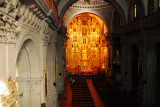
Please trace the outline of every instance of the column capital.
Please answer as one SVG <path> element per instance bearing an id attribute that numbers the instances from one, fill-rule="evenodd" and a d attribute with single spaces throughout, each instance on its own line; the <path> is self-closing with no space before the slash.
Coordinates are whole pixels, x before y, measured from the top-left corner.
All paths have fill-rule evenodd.
<path id="1" fill-rule="evenodd" d="M 41 37 L 41 41 L 44 46 L 47 46 L 49 42 L 49 35 L 45 34 L 42 34 Z"/>
<path id="2" fill-rule="evenodd" d="M 17 21 L 13 18 L 12 18 L 5 14 L 1 13 L 0 14 L 0 42 L 7 42 L 5 43 L 11 42 L 15 42 L 17 39 L 19 35 L 20 31 L 20 26 L 19 26 Z"/>
<path id="3" fill-rule="evenodd" d="M 44 46 L 48 45 L 49 41 L 49 35 L 48 24 L 46 23 L 45 22 L 44 20 L 43 25 L 41 29 L 41 40 Z"/>

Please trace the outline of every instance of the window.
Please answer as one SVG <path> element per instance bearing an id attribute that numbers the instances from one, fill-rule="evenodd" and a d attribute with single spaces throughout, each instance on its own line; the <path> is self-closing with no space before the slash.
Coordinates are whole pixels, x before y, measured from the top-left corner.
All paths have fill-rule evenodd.
<path id="1" fill-rule="evenodd" d="M 136 13 L 137 9 L 136 4 L 134 6 L 134 16 L 136 19 L 137 15 L 137 11 Z"/>
<path id="2" fill-rule="evenodd" d="M 130 5 L 129 11 L 128 16 L 129 14 L 129 21 L 133 21 L 134 19 L 138 17 L 137 10 L 137 5 L 135 1 L 136 0 L 133 0 Z"/>

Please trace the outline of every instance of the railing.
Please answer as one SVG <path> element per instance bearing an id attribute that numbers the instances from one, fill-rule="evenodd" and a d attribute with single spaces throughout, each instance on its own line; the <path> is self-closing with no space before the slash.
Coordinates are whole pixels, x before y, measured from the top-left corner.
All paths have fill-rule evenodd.
<path id="1" fill-rule="evenodd" d="M 140 28 L 144 27 L 142 28 L 151 26 L 155 25 L 160 24 L 160 12 L 157 12 L 157 13 L 150 15 L 152 16 L 147 16 L 142 19 L 137 19 L 133 21 L 122 27 L 121 28 L 121 32 L 125 32 L 134 31 L 138 29 L 142 29 Z"/>

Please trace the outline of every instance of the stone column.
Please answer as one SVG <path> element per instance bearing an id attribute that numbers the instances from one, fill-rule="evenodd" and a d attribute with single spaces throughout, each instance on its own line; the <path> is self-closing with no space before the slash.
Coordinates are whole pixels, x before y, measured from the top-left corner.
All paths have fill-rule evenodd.
<path id="1" fill-rule="evenodd" d="M 147 98 L 148 100 L 147 94 L 148 96 L 147 91 L 147 56 L 146 51 L 147 53 L 147 46 L 146 48 L 147 44 L 147 31 L 143 31 L 143 41 L 144 39 L 143 46 L 143 50 L 144 62 L 143 66 L 144 78 L 143 77 L 144 81 L 143 79 L 144 83 L 143 96 L 143 104 L 146 105 L 147 105 Z"/>
<path id="2" fill-rule="evenodd" d="M 57 50 L 56 48 L 57 52 L 57 56 L 58 70 L 57 81 L 58 79 L 58 93 L 61 94 L 59 93 L 64 93 L 65 89 L 64 88 L 64 81 L 63 66 L 63 50 L 64 38 L 66 33 L 66 29 L 63 25 L 59 30 L 57 40 Z"/>
<path id="3" fill-rule="evenodd" d="M 40 59 L 41 63 L 40 61 L 42 68 L 41 66 L 42 70 L 42 73 L 41 71 L 42 75 L 41 88 L 41 103 L 47 103 L 48 96 L 48 92 L 46 97 L 45 90 L 45 73 L 47 74 L 46 76 L 48 76 L 48 70 L 46 58 L 47 56 L 47 49 L 49 41 L 49 36 L 48 25 L 45 21 L 44 19 L 41 23 L 42 23 L 42 27 L 41 25 L 42 28 L 40 34 L 40 38 L 39 36 L 40 42 L 41 56 L 41 61 Z M 47 93 L 48 91 L 48 77 L 46 81 L 47 85 Z"/>
<path id="4" fill-rule="evenodd" d="M 144 50 L 144 62 L 143 66 L 144 74 L 144 78 L 143 82 L 144 86 L 143 91 L 143 105 L 146 107 L 156 107 L 158 102 L 156 101 L 158 101 L 157 96 L 158 96 L 157 87 L 157 82 L 160 82 L 156 79 L 160 77 L 157 77 L 157 71 L 158 73 L 157 67 L 158 69 L 157 64 L 157 55 L 156 50 L 157 52 L 156 45 L 151 44 L 150 36 L 154 34 L 154 32 L 150 29 L 145 30 L 147 31 L 143 31 L 143 36 L 144 44 L 143 42 Z"/>
<path id="5" fill-rule="evenodd" d="M 127 68 L 127 64 L 126 60 L 127 58 L 126 54 L 127 48 L 127 38 L 124 36 L 127 36 L 122 34 L 121 39 L 120 43 L 121 41 L 121 57 L 122 57 L 121 61 L 121 65 L 122 79 L 122 88 L 124 91 L 125 93 L 127 90 L 127 86 L 128 88 L 127 83 L 128 75 Z"/>
<path id="6" fill-rule="evenodd" d="M 50 107 L 58 107 L 59 103 L 58 105 L 58 95 L 57 88 L 56 73 L 56 48 L 57 44 L 56 39 L 57 33 L 55 30 L 54 33 L 51 35 L 54 37 L 50 38 L 50 39 L 47 50 L 47 59 L 48 75 L 48 99 L 47 106 Z"/>

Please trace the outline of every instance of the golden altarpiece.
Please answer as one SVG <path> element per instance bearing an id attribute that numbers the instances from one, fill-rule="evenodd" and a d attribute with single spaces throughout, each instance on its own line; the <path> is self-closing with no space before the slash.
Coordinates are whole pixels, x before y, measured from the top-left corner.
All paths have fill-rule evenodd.
<path id="1" fill-rule="evenodd" d="M 68 40 L 66 44 L 66 60 L 67 68 L 72 72 L 86 70 L 96 71 L 101 70 L 106 70 L 111 67 L 109 63 L 111 59 L 111 54 L 110 54 L 112 47 L 111 49 L 110 43 L 106 40 L 105 35 L 108 31 L 104 21 L 101 20 L 98 16 L 88 13 L 84 13 L 76 16 L 71 20 L 67 28 Z"/>

